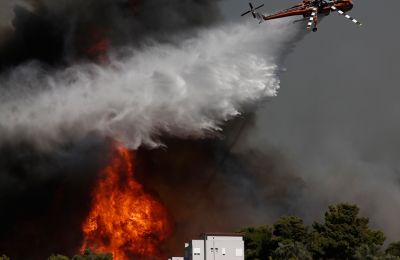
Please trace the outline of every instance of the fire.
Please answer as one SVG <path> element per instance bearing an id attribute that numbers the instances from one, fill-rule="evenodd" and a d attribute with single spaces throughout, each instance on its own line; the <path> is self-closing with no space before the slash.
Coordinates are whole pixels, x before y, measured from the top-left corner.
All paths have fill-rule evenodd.
<path id="1" fill-rule="evenodd" d="M 108 61 L 107 51 L 108 51 L 110 44 L 109 40 L 105 38 L 101 38 L 103 39 L 99 39 L 94 43 L 95 44 L 86 50 L 88 57 L 89 57 L 97 61 L 98 63 L 103 64 L 107 63 Z"/>
<path id="2" fill-rule="evenodd" d="M 101 64 L 107 64 L 109 61 L 108 52 L 111 46 L 110 38 L 109 40 L 108 35 L 110 30 L 106 28 L 102 28 L 98 25 L 89 23 L 84 25 L 80 26 L 77 32 L 76 47 L 77 45 L 78 54 L 95 62 Z"/>
<path id="3" fill-rule="evenodd" d="M 133 178 L 133 169 L 134 153 L 121 146 L 117 146 L 110 164 L 101 173 L 100 179 L 95 188 L 93 194 L 92 206 L 89 214 L 82 226 L 84 237 L 84 241 L 81 249 L 82 251 L 88 247 L 95 251 L 102 252 L 111 252 L 115 260 L 136 259 L 160 259 L 160 251 L 158 247 L 169 235 L 170 231 L 170 227 L 166 211 L 164 207 L 161 203 L 145 192 L 143 186 Z"/>

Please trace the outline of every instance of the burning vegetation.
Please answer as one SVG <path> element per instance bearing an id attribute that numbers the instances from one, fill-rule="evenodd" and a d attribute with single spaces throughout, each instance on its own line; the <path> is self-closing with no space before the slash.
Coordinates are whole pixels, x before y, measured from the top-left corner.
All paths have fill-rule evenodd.
<path id="1" fill-rule="evenodd" d="M 90 212 L 82 227 L 84 235 L 84 241 L 82 247 L 82 251 L 89 247 L 96 251 L 105 252 L 111 252 L 115 260 L 136 259 L 147 259 L 151 256 L 158 260 L 161 254 L 160 249 L 160 244 L 168 238 L 171 229 L 166 210 L 160 202 L 149 194 L 145 192 L 143 186 L 136 181 L 133 176 L 134 170 L 134 153 L 121 146 L 117 146 L 114 153 L 111 163 L 102 172 L 99 180 L 93 192 L 93 200 Z"/>

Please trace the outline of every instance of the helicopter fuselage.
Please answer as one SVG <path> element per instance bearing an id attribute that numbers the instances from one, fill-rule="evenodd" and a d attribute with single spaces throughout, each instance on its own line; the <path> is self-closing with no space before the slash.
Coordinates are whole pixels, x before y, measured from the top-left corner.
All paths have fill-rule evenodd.
<path id="1" fill-rule="evenodd" d="M 331 14 L 331 8 L 333 5 L 344 12 L 348 12 L 348 11 L 352 10 L 353 6 L 352 0 L 340 0 L 334 1 L 330 3 L 323 3 L 319 6 L 314 6 L 312 1 L 308 0 L 304 0 L 304 1 L 297 5 L 285 10 L 276 13 L 268 16 L 263 16 L 263 20 L 269 20 L 276 19 L 284 17 L 296 16 L 301 15 L 304 17 L 310 17 L 314 10 L 318 7 L 318 14 L 327 15 Z"/>

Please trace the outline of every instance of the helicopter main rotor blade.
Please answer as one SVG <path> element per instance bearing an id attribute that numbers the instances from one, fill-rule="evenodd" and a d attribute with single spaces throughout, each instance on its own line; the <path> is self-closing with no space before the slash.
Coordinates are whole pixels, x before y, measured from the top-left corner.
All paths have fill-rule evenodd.
<path id="1" fill-rule="evenodd" d="M 256 10 L 264 6 L 264 4 L 263 4 L 259 6 L 254 9 L 255 10 Z"/>
<path id="2" fill-rule="evenodd" d="M 254 19 L 256 19 L 261 23 L 263 20 L 263 16 L 257 12 L 257 9 L 259 9 L 265 5 L 263 4 L 262 4 L 259 6 L 255 8 L 254 7 L 252 3 L 250 2 L 249 1 L 250 10 L 245 12 L 240 16 L 244 16 L 250 13 L 251 13 Z"/>
<path id="3" fill-rule="evenodd" d="M 242 14 L 241 16 L 247 15 L 249 13 L 253 11 L 250 11 L 252 10 L 248 11 Z"/>
<path id="4" fill-rule="evenodd" d="M 331 9 L 332 11 L 336 11 L 339 14 L 343 16 L 347 19 L 359 26 L 362 26 L 362 23 L 357 20 L 344 12 L 336 7 L 334 6 L 332 6 Z"/>

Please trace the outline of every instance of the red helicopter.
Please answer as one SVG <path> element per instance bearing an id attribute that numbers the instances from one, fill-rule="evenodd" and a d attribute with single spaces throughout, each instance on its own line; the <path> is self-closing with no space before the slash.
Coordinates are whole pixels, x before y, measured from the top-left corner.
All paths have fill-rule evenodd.
<path id="1" fill-rule="evenodd" d="M 256 19 L 261 23 L 265 21 L 285 17 L 301 15 L 303 16 L 303 19 L 298 20 L 294 22 L 296 22 L 308 20 L 307 29 L 311 30 L 315 32 L 318 30 L 317 25 L 319 16 L 326 16 L 334 11 L 348 19 L 359 26 L 363 25 L 358 21 L 349 15 L 345 13 L 353 9 L 353 4 L 352 0 L 303 0 L 302 2 L 292 7 L 275 13 L 270 15 L 266 16 L 257 12 L 258 9 L 264 6 L 263 4 L 255 8 L 252 3 L 249 3 L 250 7 L 250 10 L 242 14 L 241 16 L 251 13 L 255 19 Z"/>

